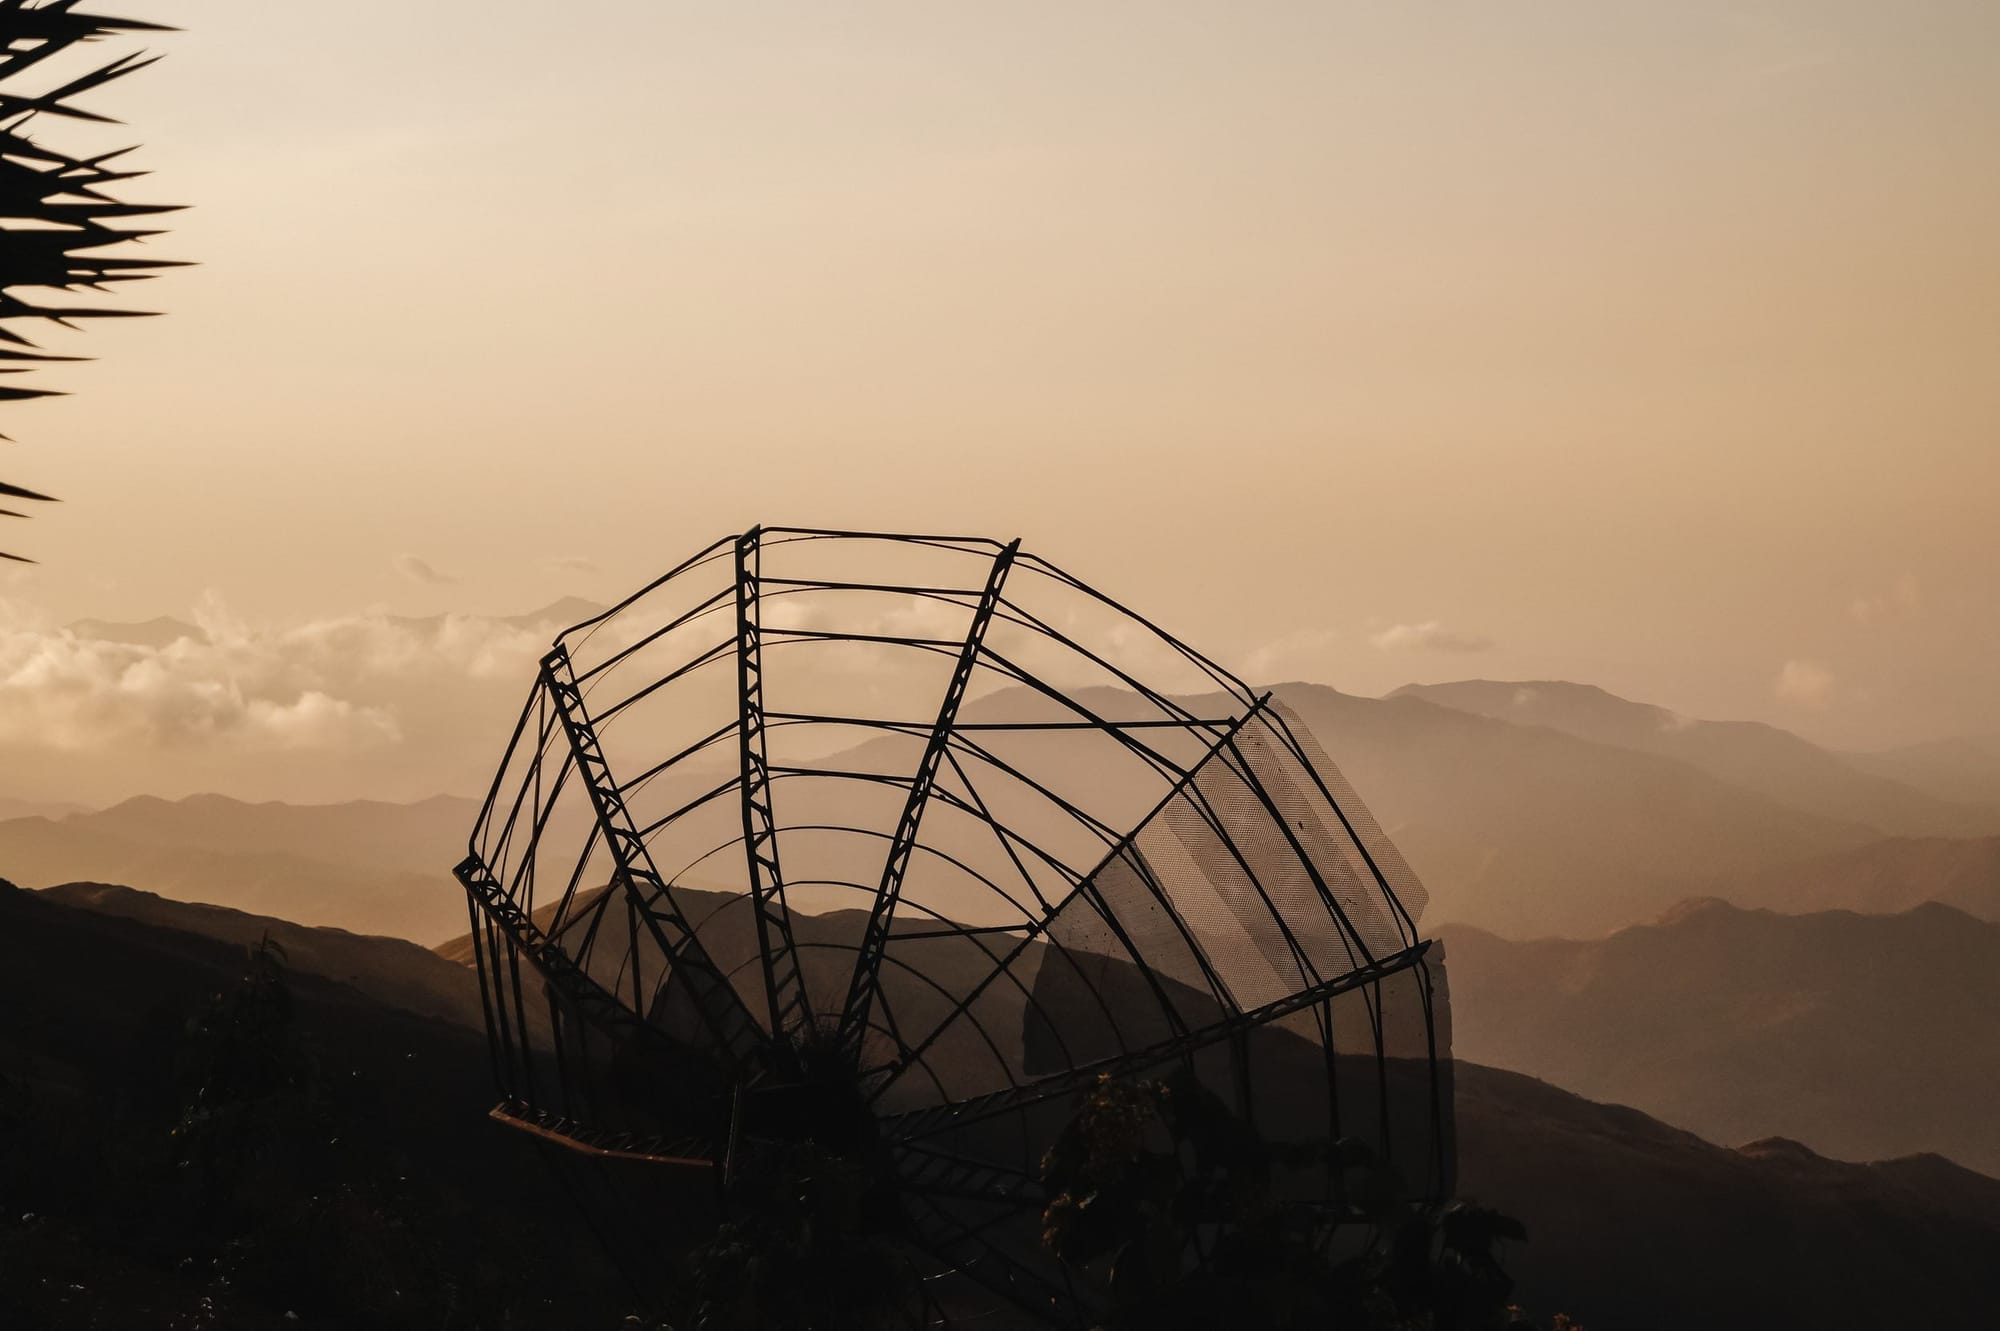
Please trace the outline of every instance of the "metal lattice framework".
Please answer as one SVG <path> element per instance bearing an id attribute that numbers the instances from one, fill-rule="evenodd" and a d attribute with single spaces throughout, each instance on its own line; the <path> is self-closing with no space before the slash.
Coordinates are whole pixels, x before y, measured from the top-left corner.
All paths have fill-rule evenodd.
<path id="1" fill-rule="evenodd" d="M 1185 1067 L 1271 1140 L 1359 1138 L 1392 1164 L 1416 1200 L 1449 1195 L 1452 1165 L 1448 1033 L 1439 965 L 1415 927 L 1425 893 L 1312 736 L 1282 704 L 1014 542 L 766 527 L 717 542 L 607 612 L 562 633 L 545 657 L 458 874 L 468 893 L 503 1119 L 589 1155 L 728 1167 L 756 1143 L 802 1139 L 868 1150 L 898 1192 L 899 1234 L 925 1269 L 931 1310 L 947 1318 L 985 1301 L 1046 1324 L 1086 1324 L 1101 1294 L 1044 1256 L 1039 1241 L 1039 1163 L 1083 1092 L 1101 1076 L 1150 1076 Z M 1282 1177 L 1281 1199 L 1338 1223 L 1350 1213 L 1336 1165 Z"/>

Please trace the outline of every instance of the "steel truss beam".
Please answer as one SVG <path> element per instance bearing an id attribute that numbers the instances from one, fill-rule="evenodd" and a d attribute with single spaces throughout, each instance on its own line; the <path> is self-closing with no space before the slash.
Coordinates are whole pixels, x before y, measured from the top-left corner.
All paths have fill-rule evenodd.
<path id="1" fill-rule="evenodd" d="M 735 553 L 736 644 L 738 668 L 740 763 L 743 839 L 771 1034 L 775 1042 L 809 1029 L 813 1018 L 798 962 L 786 900 L 770 794 L 771 776 L 766 749 L 766 719 L 763 705 L 760 598 L 761 534 L 755 527 L 738 540 Z"/>
<path id="2" fill-rule="evenodd" d="M 868 1023 L 870 1010 L 878 996 L 881 965 L 901 891 L 940 766 L 1003 587 L 1020 545 L 1018 539 L 1003 547 L 993 563 L 909 791 L 908 797 L 885 859 L 880 885 L 862 936 L 843 1009 L 839 1037 L 843 1044 L 857 1048 Z"/>
<path id="3" fill-rule="evenodd" d="M 686 1051 L 632 1010 L 581 967 L 528 916 L 497 881 L 478 854 L 471 854 L 455 868 L 455 876 L 494 927 L 499 929 L 518 952 L 573 1006 L 579 1019 L 609 1033 L 623 1033 L 658 1050 L 666 1058 L 685 1057 Z M 676 1154 L 687 1154 L 692 1140 L 675 1142 Z M 491 978 L 497 1001 L 504 1003 L 497 974 Z M 512 1098 L 499 1107 L 510 1117 L 521 1117 L 510 1110 Z M 553 1130 L 546 1121 L 537 1125 Z M 480 945 L 475 934 L 475 953 Z M 629 1149 L 627 1142 L 617 1144 Z"/>
<path id="4" fill-rule="evenodd" d="M 716 966 L 675 904 L 653 865 L 646 843 L 635 828 L 607 764 L 574 679 L 566 647 L 556 646 L 542 661 L 542 681 L 568 740 L 578 775 L 582 778 L 628 898 L 662 950 L 670 970 L 684 973 L 697 1011 L 713 1039 L 722 1063 L 741 1069 L 750 1067 L 759 1047 L 756 1025 L 736 992 Z"/>

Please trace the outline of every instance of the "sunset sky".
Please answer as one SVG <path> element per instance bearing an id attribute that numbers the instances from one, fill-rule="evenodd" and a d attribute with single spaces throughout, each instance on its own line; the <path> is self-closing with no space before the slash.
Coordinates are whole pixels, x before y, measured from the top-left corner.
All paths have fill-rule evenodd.
<path id="1" fill-rule="evenodd" d="M 762 521 L 1016 535 L 1258 680 L 1308 678 L 1371 694 L 1414 680 L 1574 678 L 1701 716 L 1766 719 L 1849 748 L 2000 730 L 2000 8 L 1989 0 L 1789 3 L 686 4 L 631 0 L 124 4 L 187 30 L 152 43 L 169 58 L 90 101 L 128 126 L 44 125 L 51 142 L 144 142 L 140 196 L 193 204 L 156 248 L 200 263 L 132 291 L 167 317 L 51 336 L 50 349 L 101 358 L 39 376 L 75 396 L 7 408 L 6 478 L 63 497 L 3 537 L 41 563 L 0 579 L 0 743 L 32 740 L 48 699 L 127 685 L 64 671 L 61 624 L 203 613 L 255 636 L 441 610 L 514 615 L 568 593 L 608 600 L 718 535 Z"/>

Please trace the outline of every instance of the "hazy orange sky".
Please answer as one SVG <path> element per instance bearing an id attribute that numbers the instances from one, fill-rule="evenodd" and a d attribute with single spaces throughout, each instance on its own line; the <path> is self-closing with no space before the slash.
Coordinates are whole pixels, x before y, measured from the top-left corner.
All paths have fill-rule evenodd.
<path id="1" fill-rule="evenodd" d="M 35 643 L 69 620 L 216 611 L 270 627 L 381 611 L 518 613 L 567 592 L 609 599 L 716 535 L 761 521 L 1015 534 L 1255 678 L 1316 678 L 1358 693 L 1457 677 L 1578 679 L 1703 716 L 1764 718 L 1851 747 L 2000 729 L 2000 10 L 1994 3 L 1108 4 L 350 3 L 125 5 L 188 30 L 155 43 L 170 58 L 90 102 L 131 122 L 101 142 L 144 141 L 145 195 L 193 204 L 156 247 L 202 264 L 133 290 L 168 316 L 51 338 L 52 349 L 102 358 L 43 376 L 76 396 L 7 408 L 7 478 L 65 498 L 4 535 L 41 567 L 0 575 L 17 739 L 52 676 Z M 90 127 L 47 124 L 50 140 L 97 142 Z"/>

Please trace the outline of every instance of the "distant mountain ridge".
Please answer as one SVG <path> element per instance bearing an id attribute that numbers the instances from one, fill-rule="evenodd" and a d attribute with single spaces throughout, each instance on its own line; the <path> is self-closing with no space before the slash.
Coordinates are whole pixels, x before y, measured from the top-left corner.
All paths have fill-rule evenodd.
<path id="1" fill-rule="evenodd" d="M 122 882 L 177 900 L 207 903 L 369 934 L 388 934 L 425 944 L 463 931 L 466 918 L 463 894 L 449 874 L 463 851 L 478 805 L 472 800 L 442 796 L 407 805 L 365 801 L 328 805 L 253 804 L 210 794 L 172 802 L 143 796 L 94 813 L 72 814 L 59 820 L 35 817 L 0 822 L 0 874 L 28 888 L 75 882 Z"/>
<path id="2" fill-rule="evenodd" d="M 1743 909 L 1712 899 L 1683 903 L 1657 921 L 1596 939 L 1513 942 L 1461 925 L 1442 929 L 1453 998 L 1455 1050 L 1463 1057 L 1549 1079 L 1590 1098 L 1627 1103 L 1714 1140 L 1730 1143 L 1783 1134 L 1836 1157 L 1861 1160 L 1930 1150 L 1989 1173 L 2000 1172 L 2000 1041 L 1992 1037 L 2000 1002 L 2000 926 L 1934 903 L 1892 916 L 1837 911 L 1795 916 Z"/>
<path id="3" fill-rule="evenodd" d="M 30 817 L 57 820 L 79 813 L 89 812 L 89 806 L 80 804 L 0 797 L 0 821 Z"/>
<path id="4" fill-rule="evenodd" d="M 1286 683 L 1276 690 L 1306 723 L 1431 891 L 1427 926 L 1446 921 L 1472 924 L 1511 937 L 1595 935 L 1652 917 L 1688 893 L 1688 886 L 1746 875 L 1800 860 L 1852 850 L 1880 838 L 1873 828 L 1798 810 L 1671 757 L 1583 739 L 1554 728 L 1512 723 L 1402 693 L 1379 699 L 1344 694 L 1323 685 Z"/>
<path id="5" fill-rule="evenodd" d="M 1890 838 L 1852 850 L 1775 867 L 1746 877 L 1712 883 L 1710 891 L 1744 906 L 1796 912 L 1804 902 L 1813 908 L 1846 910 L 1874 914 L 1901 913 L 1928 902 L 1938 902 L 1987 921 L 2000 921 L 2000 837 L 1976 838 Z"/>
<path id="6" fill-rule="evenodd" d="M 1510 937 L 1599 934 L 1648 919 L 1696 890 L 1787 909 L 1810 909 L 1848 901 L 1810 876 L 1784 878 L 1797 865 L 1835 866 L 1883 840 L 1874 828 L 1815 815 L 1737 786 L 1676 758 L 1587 740 L 1548 727 L 1511 723 L 1406 695 L 1371 700 L 1319 685 L 1285 684 L 1278 693 L 1310 728 L 1423 880 L 1432 898 L 1426 923 L 1464 922 Z M 464 931 L 463 899 L 448 870 L 461 858 L 478 809 L 475 800 L 444 796 L 405 805 L 369 801 L 297 806 L 198 796 L 176 802 L 145 797 L 65 818 L 0 820 L 0 873 L 37 887 L 72 881 L 124 882 L 166 895 L 432 943 Z M 967 714 L 1000 716 L 1020 703 L 1002 694 L 971 701 Z M 1753 900 L 1735 885 L 1769 882 Z M 1971 893 L 1952 898 L 1976 910 L 1981 897 Z M 1787 901 L 1777 895 L 1788 880 L 1800 895 Z M 1889 893 L 1879 899 L 1897 907 L 1909 901 Z"/>
<path id="7" fill-rule="evenodd" d="M 2000 734 L 1925 742 L 1884 751 L 1848 753 L 1842 756 L 1858 769 L 1888 777 L 1947 800 L 2000 805 Z"/>
<path id="8" fill-rule="evenodd" d="M 480 803 L 467 797 L 440 795 L 409 803 L 363 800 L 324 804 L 292 804 L 276 801 L 251 802 L 215 794 L 199 794 L 174 801 L 141 795 L 95 812 L 71 815 L 65 821 L 73 831 L 90 831 L 155 846 L 230 852 L 329 855 L 337 849 L 342 861 L 389 871 L 433 874 L 457 862 Z"/>
<path id="9" fill-rule="evenodd" d="M 1389 697 L 1410 697 L 1503 721 L 1549 728 L 1596 743 L 1673 758 L 1718 778 L 1802 812 L 1874 828 L 1888 836 L 1962 836 L 2000 833 L 2000 808 L 1943 799 L 1815 745 L 1793 733 L 1759 722 L 1719 722 L 1690 718 L 1658 706 L 1627 700 L 1595 686 L 1559 681 L 1513 681 L 1467 680 L 1452 683 L 1404 686 Z"/>

